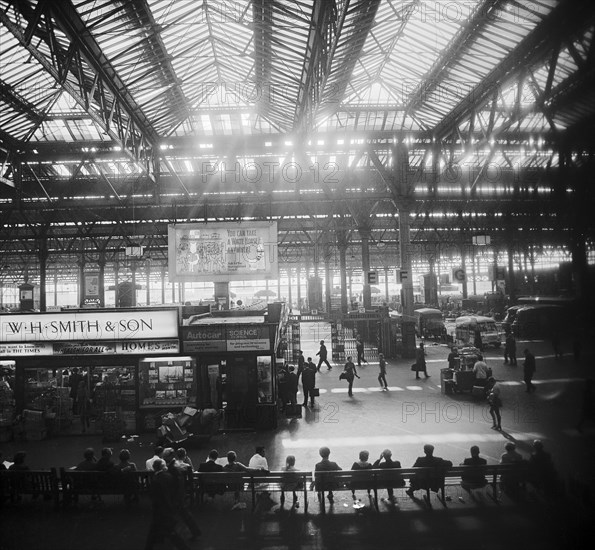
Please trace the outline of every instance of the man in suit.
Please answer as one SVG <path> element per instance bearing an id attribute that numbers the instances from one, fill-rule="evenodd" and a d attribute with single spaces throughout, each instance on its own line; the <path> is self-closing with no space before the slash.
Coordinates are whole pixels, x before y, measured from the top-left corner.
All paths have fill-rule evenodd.
<path id="1" fill-rule="evenodd" d="M 215 448 L 209 452 L 207 461 L 199 464 L 198 472 L 214 473 L 223 471 L 223 466 L 217 462 L 219 455 L 217 450 Z M 216 494 L 224 494 L 225 490 L 225 485 L 212 484 L 208 483 L 204 484 L 205 492 L 209 497 L 214 498 Z"/>
<path id="2" fill-rule="evenodd" d="M 328 352 L 323 339 L 320 342 L 320 346 L 319 351 L 315 354 L 319 357 L 319 361 L 316 370 L 319 372 L 322 364 L 325 363 L 327 366 L 327 370 L 331 370 L 332 367 L 328 361 L 327 356 L 328 356 Z"/>
<path id="3" fill-rule="evenodd" d="M 332 471 L 343 470 L 337 463 L 329 460 L 330 452 L 330 448 L 324 446 L 319 449 L 319 454 L 322 460 L 315 464 L 315 472 L 324 471 Z M 328 498 L 330 503 L 334 503 L 334 497 L 332 491 L 333 485 L 328 483 L 324 485 L 323 490 L 318 490 L 319 496 L 319 500 L 322 500 L 324 497 L 324 489 L 326 488 L 328 491 Z"/>
<path id="4" fill-rule="evenodd" d="M 467 491 L 470 491 L 474 489 L 482 488 L 488 483 L 483 473 L 483 472 L 469 468 L 469 471 L 462 475 L 461 487 Z M 486 465 L 487 463 L 486 459 L 480 457 L 480 448 L 476 445 L 470 446 L 470 457 L 465 458 L 461 465 L 468 466 L 476 466 L 481 467 Z"/>
<path id="5" fill-rule="evenodd" d="M 308 357 L 308 361 L 302 374 L 302 385 L 304 396 L 303 406 L 307 407 L 308 397 L 310 398 L 310 403 L 311 407 L 314 407 L 314 396 L 312 391 L 315 387 L 316 379 L 316 374 L 317 370 L 315 366 L 310 357 Z"/>
<path id="6" fill-rule="evenodd" d="M 392 459 L 392 450 L 386 449 L 382 451 L 379 459 L 374 462 L 373 467 L 375 469 L 401 469 L 401 463 Z M 388 482 L 387 487 L 388 499 L 391 503 L 395 500 L 393 488 L 396 487 L 402 487 L 406 484 L 400 475 Z"/>
<path id="7" fill-rule="evenodd" d="M 444 476 L 443 470 L 452 466 L 452 462 L 441 458 L 433 456 L 434 446 L 427 443 L 423 448 L 424 452 L 424 456 L 418 457 L 412 467 L 429 467 L 435 469 L 429 475 L 425 473 L 417 475 L 411 479 L 411 483 L 410 487 L 406 492 L 410 497 L 414 497 L 414 491 L 421 489 L 428 489 L 437 492 L 443 484 Z"/>
<path id="8" fill-rule="evenodd" d="M 422 371 L 427 379 L 430 376 L 427 372 L 427 368 L 426 364 L 424 343 L 420 342 L 419 346 L 416 350 L 416 379 L 420 379 L 419 373 Z"/>

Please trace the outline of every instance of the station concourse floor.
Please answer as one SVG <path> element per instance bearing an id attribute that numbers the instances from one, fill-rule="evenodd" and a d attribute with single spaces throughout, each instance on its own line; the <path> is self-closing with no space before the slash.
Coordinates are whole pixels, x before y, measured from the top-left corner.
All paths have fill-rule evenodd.
<path id="1" fill-rule="evenodd" d="M 281 469 L 288 454 L 296 455 L 296 468 L 312 471 L 322 444 L 331 447 L 331 459 L 348 470 L 362 449 L 367 449 L 373 462 L 388 447 L 405 468 L 412 465 L 425 443 L 435 444 L 435 454 L 458 464 L 469 455 L 469 446 L 477 444 L 489 464 L 498 462 L 507 441 L 514 441 L 522 455 L 528 456 L 533 439 L 541 439 L 565 481 L 571 477 L 594 486 L 595 426 L 588 423 L 581 434 L 576 428 L 581 409 L 584 378 L 593 376 L 594 352 L 586 346 L 578 364 L 569 353 L 561 359 L 554 358 L 550 343 L 542 341 L 518 342 L 519 366 L 503 365 L 502 350 L 487 349 L 485 358 L 502 387 L 502 433 L 492 430 L 486 403 L 474 401 L 469 395 L 443 395 L 440 386 L 440 369 L 446 367 L 447 346 L 426 344 L 429 379 L 416 380 L 410 369 L 412 360 L 388 360 L 388 391 L 380 390 L 377 361 L 358 368 L 361 379 L 355 379 L 353 398 L 347 395 L 347 383 L 338 379 L 343 366 L 334 364 L 332 371 L 323 366 L 316 380 L 321 392 L 314 408 L 304 408 L 303 419 L 280 419 L 278 428 L 272 431 L 220 433 L 202 447 L 187 449 L 196 467 L 213 447 L 223 456 L 229 450 L 236 450 L 239 460 L 247 465 L 256 445 L 264 445 L 271 470 Z M 518 503 L 504 497 L 498 505 L 487 496 L 474 499 L 455 486 L 447 491 L 451 499 L 444 507 L 433 493 L 431 510 L 421 499 L 411 499 L 401 490 L 396 490 L 397 506 L 382 502 L 377 514 L 361 490 L 358 494 L 365 506 L 355 510 L 349 491 L 336 492 L 334 505 L 322 514 L 314 493 L 310 493 L 308 514 L 300 507 L 272 505 L 252 511 L 249 495 L 243 495 L 248 507 L 231 511 L 231 496 L 225 495 L 192 508 L 204 533 L 198 541 L 188 544 L 195 549 L 409 549 L 424 550 L 567 549 L 593 546 L 595 530 L 588 519 L 589 511 L 570 499 L 548 505 L 533 495 Z M 45 502 L 25 502 L 0 509 L 0 550 L 143 550 L 150 517 L 150 503 L 143 499 L 139 505 L 127 509 L 119 498 L 104 497 L 103 505 L 83 501 L 73 510 L 55 511 Z M 54 437 L 43 441 L 11 442 L 0 445 L 5 460 L 19 450 L 25 450 L 30 468 L 70 467 L 82 460 L 82 449 L 91 446 L 98 452 L 103 445 L 100 435 Z M 154 441 L 151 434 L 142 434 L 136 439 L 109 444 L 115 452 L 127 446 L 139 467 L 150 455 Z M 522 349 L 529 347 L 537 357 L 536 392 L 527 395 L 522 379 Z M 305 356 L 316 355 L 319 333 L 301 341 Z M 165 542 L 155 550 L 171 548 Z"/>

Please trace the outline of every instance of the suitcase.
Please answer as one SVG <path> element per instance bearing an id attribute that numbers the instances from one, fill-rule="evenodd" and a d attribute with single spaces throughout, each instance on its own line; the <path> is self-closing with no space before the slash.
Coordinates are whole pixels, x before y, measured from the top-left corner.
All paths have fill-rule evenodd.
<path id="1" fill-rule="evenodd" d="M 298 404 L 287 404 L 285 409 L 285 413 L 287 418 L 302 418 L 302 406 Z"/>

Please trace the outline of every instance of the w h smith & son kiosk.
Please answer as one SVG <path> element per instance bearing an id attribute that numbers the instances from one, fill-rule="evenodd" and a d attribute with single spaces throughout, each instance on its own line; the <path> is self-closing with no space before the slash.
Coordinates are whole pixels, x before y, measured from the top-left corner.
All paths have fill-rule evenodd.
<path id="1" fill-rule="evenodd" d="M 17 413 L 23 413 L 25 437 L 42 438 L 48 433 L 77 433 L 93 429 L 92 419 L 101 421 L 104 432 L 134 432 L 144 427 L 155 428 L 155 421 L 141 404 L 148 402 L 154 409 L 195 404 L 197 391 L 195 365 L 191 358 L 179 355 L 180 348 L 178 335 L 179 317 L 178 308 L 151 309 L 71 310 L 62 312 L 11 314 L 0 316 L 0 358 L 14 361 L 15 369 L 14 393 Z M 145 373 L 152 367 L 164 368 L 156 382 L 149 382 Z"/>
<path id="2" fill-rule="evenodd" d="M 181 328 L 179 308 L 155 308 L 151 309 L 72 310 L 61 312 L 0 315 L 0 361 L 13 363 L 15 368 L 14 395 L 16 412 L 24 421 L 12 427 L 13 435 L 40 440 L 48 435 L 64 433 L 103 432 L 105 439 L 115 439 L 123 433 L 154 432 L 161 424 L 163 414 L 182 412 L 185 408 L 222 410 L 228 428 L 265 429 L 276 426 L 275 349 L 279 323 L 266 323 L 264 313 L 253 312 L 247 317 L 216 318 L 209 315 Z M 180 329 L 183 336 L 184 354 L 180 353 Z"/>

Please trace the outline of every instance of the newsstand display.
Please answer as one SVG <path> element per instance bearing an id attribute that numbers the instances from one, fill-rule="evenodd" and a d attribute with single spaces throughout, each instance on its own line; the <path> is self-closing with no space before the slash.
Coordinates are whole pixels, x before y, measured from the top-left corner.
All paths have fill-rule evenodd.
<path id="1" fill-rule="evenodd" d="M 125 432 L 136 432 L 136 398 L 135 371 L 134 367 L 119 367 L 93 367 L 92 388 L 93 411 L 95 418 L 100 421 L 103 437 L 107 440 L 115 440 Z"/>
<path id="2" fill-rule="evenodd" d="M 473 365 L 482 357 L 480 349 L 470 346 L 466 346 L 459 349 L 459 355 L 455 360 L 455 369 L 443 368 L 440 373 L 442 393 L 449 394 L 467 392 L 472 392 L 474 387 L 475 375 L 473 371 Z"/>
<path id="3" fill-rule="evenodd" d="M 43 411 L 43 416 L 50 435 L 69 429 L 73 421 L 73 400 L 70 396 L 70 388 L 66 386 L 69 377 L 60 370 L 55 373 L 52 369 L 42 368 L 27 368 L 25 372 L 24 405 L 26 410 Z"/>
<path id="4" fill-rule="evenodd" d="M 195 361 L 189 357 L 154 357 L 140 360 L 139 369 L 139 402 L 140 408 L 147 408 L 183 406 L 191 405 L 196 402 L 197 392 L 195 369 Z"/>

